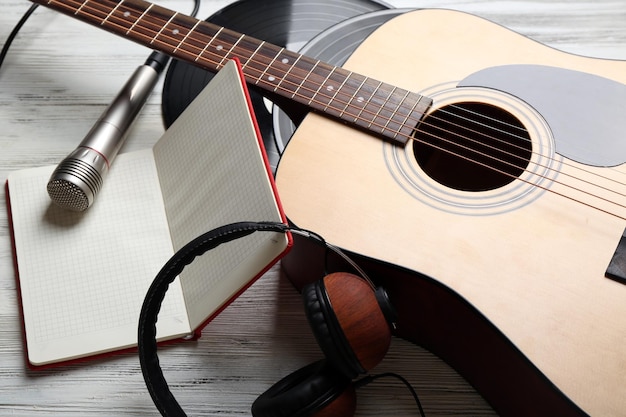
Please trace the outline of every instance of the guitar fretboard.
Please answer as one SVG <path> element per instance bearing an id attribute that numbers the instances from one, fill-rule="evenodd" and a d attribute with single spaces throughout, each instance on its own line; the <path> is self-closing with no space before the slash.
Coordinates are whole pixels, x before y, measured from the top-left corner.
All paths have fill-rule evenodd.
<path id="1" fill-rule="evenodd" d="M 180 60 L 194 64 L 212 72 L 218 71 L 228 60 L 236 57 L 241 63 L 246 82 L 304 105 L 313 110 L 338 119 L 404 145 L 412 135 L 415 128 L 432 102 L 429 98 L 393 86 L 305 56 L 208 22 L 199 20 L 142 0 L 32 0 L 35 2 L 127 38 L 153 49 L 161 51 Z"/>

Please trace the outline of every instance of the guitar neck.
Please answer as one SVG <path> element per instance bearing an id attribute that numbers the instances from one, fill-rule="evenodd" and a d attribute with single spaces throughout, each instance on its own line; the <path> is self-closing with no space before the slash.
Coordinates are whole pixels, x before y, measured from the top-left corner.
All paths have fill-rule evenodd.
<path id="1" fill-rule="evenodd" d="M 304 105 L 312 110 L 340 120 L 394 142 L 405 144 L 430 105 L 432 101 L 425 97 L 322 62 L 214 24 L 196 19 L 142 0 L 32 0 L 32 1 L 134 41 L 148 47 L 213 72 L 217 72 L 229 60 L 235 57 L 240 60 L 246 83 Z"/>

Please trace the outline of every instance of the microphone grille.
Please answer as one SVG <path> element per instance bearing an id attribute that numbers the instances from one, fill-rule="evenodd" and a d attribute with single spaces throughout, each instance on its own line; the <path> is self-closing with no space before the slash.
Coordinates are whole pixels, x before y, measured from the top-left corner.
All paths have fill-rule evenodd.
<path id="1" fill-rule="evenodd" d="M 48 182 L 47 187 L 48 194 L 54 203 L 60 207 L 74 211 L 84 211 L 90 206 L 89 199 L 86 194 L 78 185 L 63 179 L 55 179 Z"/>
<path id="2" fill-rule="evenodd" d="M 98 169 L 91 164 L 71 155 L 60 163 L 53 173 L 47 185 L 47 191 L 52 201 L 59 206 L 66 209 L 74 211 L 84 211 L 92 204 L 103 183 L 103 178 Z M 97 164 L 102 169 L 106 172 L 106 167 L 101 164 Z"/>

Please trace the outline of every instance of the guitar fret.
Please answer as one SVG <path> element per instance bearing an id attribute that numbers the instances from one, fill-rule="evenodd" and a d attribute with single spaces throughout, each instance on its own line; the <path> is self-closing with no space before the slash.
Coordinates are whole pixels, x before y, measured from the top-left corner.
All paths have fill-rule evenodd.
<path id="1" fill-rule="evenodd" d="M 226 29 L 218 31 L 220 32 L 214 36 L 214 42 L 211 43 L 211 48 L 205 51 L 213 56 L 215 56 L 210 60 L 215 63 L 215 68 L 219 69 L 227 58 L 228 53 L 232 50 L 238 41 L 244 36 Z"/>
<path id="2" fill-rule="evenodd" d="M 90 6 L 88 6 L 89 0 L 84 0 L 80 5 L 74 12 L 74 16 L 78 17 L 102 15 L 106 16 L 106 11 L 102 11 L 97 4 L 95 6 L 91 6 L 92 11 L 90 12 L 87 10 Z"/>
<path id="3" fill-rule="evenodd" d="M 173 27 L 176 32 L 177 30 L 176 36 L 181 36 L 181 40 L 177 43 L 172 45 L 173 49 L 172 54 L 177 55 L 176 51 L 180 51 L 188 56 L 194 59 L 203 51 L 212 38 L 212 34 L 207 33 L 206 28 L 202 26 L 202 21 L 197 20 L 184 16 L 178 16 L 170 26 Z"/>
<path id="4" fill-rule="evenodd" d="M 402 121 L 398 123 L 401 127 L 402 126 L 406 125 L 408 121 L 412 114 L 416 111 L 417 107 L 420 103 L 420 102 L 419 98 L 418 100 L 415 100 L 415 102 L 411 108 L 410 111 L 407 112 L 407 114 Z"/>
<path id="5" fill-rule="evenodd" d="M 262 41 L 250 56 L 246 62 L 242 64 L 242 71 L 245 70 L 249 63 L 251 62 L 253 58 L 264 45 L 266 41 Z"/>
<path id="6" fill-rule="evenodd" d="M 390 130 L 394 139 L 399 135 L 402 124 L 396 127 L 389 127 L 396 124 L 395 117 L 402 107 L 402 105 L 406 100 L 410 93 L 409 91 L 405 91 L 403 98 L 399 101 L 395 108 L 391 113 L 391 116 L 387 119 L 385 124 L 382 130 Z"/>
<path id="7" fill-rule="evenodd" d="M 376 124 L 376 126 L 380 126 L 380 123 L 376 123 L 377 119 L 382 119 L 383 122 L 389 120 L 393 113 L 386 109 L 393 95 L 397 89 L 395 86 L 393 89 L 386 97 L 383 101 L 383 105 L 379 107 L 378 111 L 377 111 L 372 120 L 371 125 Z M 384 127 L 381 128 L 384 130 Z"/>
<path id="8" fill-rule="evenodd" d="M 256 85 L 261 85 L 273 90 L 274 92 L 281 88 L 281 84 L 287 76 L 290 70 L 286 65 L 292 61 L 291 53 L 284 48 L 269 44 L 265 44 L 263 48 L 259 53 L 254 61 L 254 66 L 248 66 L 248 74 L 254 81 Z M 256 77 L 249 72 L 256 71 L 259 73 Z M 292 60 L 297 61 L 297 57 Z M 283 87 L 283 91 L 287 91 Z"/>
<path id="9" fill-rule="evenodd" d="M 360 104 L 364 102 L 365 101 L 362 97 L 358 96 L 358 98 L 356 95 L 361 89 L 365 83 L 367 79 L 367 78 L 363 77 L 363 79 L 359 85 L 355 90 L 355 92 L 352 96 L 347 102 L 344 108 L 341 112 L 339 116 L 343 118 L 347 111 L 348 110 L 354 107 L 353 101 L 355 101 Z"/>
<path id="10" fill-rule="evenodd" d="M 371 124 L 368 128 L 374 127 L 387 136 L 391 135 L 392 138 L 397 138 L 399 132 L 400 126 L 393 128 L 388 128 L 393 120 L 395 125 L 394 116 L 397 111 L 408 94 L 406 91 L 400 100 L 396 101 L 396 94 L 398 88 L 394 87 L 389 93 L 385 95 L 377 112 L 372 119 Z M 376 93 L 380 97 L 384 97 L 379 94 L 381 90 L 380 88 Z M 401 96 L 403 92 L 399 91 L 399 96 Z M 385 89 L 389 85 L 384 85 Z"/>
<path id="11" fill-rule="evenodd" d="M 106 17 L 100 24 L 101 26 L 105 24 L 109 19 L 117 10 L 124 2 L 124 0 L 120 0 L 120 2 L 116 4 L 116 5 Z"/>
<path id="12" fill-rule="evenodd" d="M 176 53 L 179 49 L 182 44 L 184 44 L 192 32 L 194 32 L 196 28 L 201 22 L 201 20 L 198 20 L 193 27 L 189 30 L 188 30 L 186 34 L 181 40 L 173 51 L 173 53 Z"/>
<path id="13" fill-rule="evenodd" d="M 224 55 L 218 66 L 219 67 L 223 66 L 224 61 L 228 59 L 228 55 L 234 50 L 237 45 L 237 44 L 246 36 L 242 34 L 237 40 L 231 47 Z"/>
<path id="14" fill-rule="evenodd" d="M 395 89 L 394 87 L 394 89 L 391 93 L 387 94 L 380 105 L 376 106 L 377 110 L 376 111 L 373 115 L 368 125 L 367 126 L 368 129 L 371 129 L 373 125 L 379 126 L 379 124 L 375 123 L 380 116 L 389 98 Z M 375 95 L 380 91 L 380 87 L 384 84 L 380 83 L 375 93 Z"/>
<path id="15" fill-rule="evenodd" d="M 74 14 L 77 15 L 82 9 L 89 0 L 85 0 L 76 11 Z"/>
<path id="16" fill-rule="evenodd" d="M 371 111 L 371 116 L 370 125 L 366 128 L 377 129 L 384 133 L 384 126 L 387 121 L 393 114 L 392 107 L 394 110 L 397 106 L 394 100 L 396 92 L 399 89 L 388 84 L 382 83 L 380 87 L 376 91 L 370 103 L 370 107 L 375 107 L 376 111 Z M 390 86 L 392 90 L 389 90 Z"/>
<path id="17" fill-rule="evenodd" d="M 182 48 L 184 40 L 188 38 L 191 32 L 197 25 L 192 25 L 188 18 L 175 13 L 169 21 L 163 26 L 163 30 L 154 39 L 171 48 L 171 53 L 173 54 L 180 49 L 184 53 L 194 55 L 193 52 L 194 45 L 190 44 L 188 45 L 189 49 Z"/>
<path id="18" fill-rule="evenodd" d="M 285 49 L 283 46 L 270 62 L 263 71 L 260 75 L 255 82 L 255 84 L 257 84 L 264 78 L 268 71 L 268 69 L 272 68 L 273 65 L 280 55 Z M 269 80 L 268 78 L 268 81 L 272 81 L 275 79 Z"/>
<path id="19" fill-rule="evenodd" d="M 349 105 L 346 110 L 346 114 L 351 117 L 354 117 L 353 123 L 355 123 L 359 120 L 361 115 L 365 109 L 366 105 L 370 102 L 373 92 L 371 90 L 372 86 L 368 83 L 371 81 L 368 77 L 363 77 L 363 81 L 355 92 L 351 100 Z"/>
<path id="20" fill-rule="evenodd" d="M 411 95 L 416 98 L 415 103 L 411 108 L 406 117 L 401 124 L 400 132 L 403 136 L 407 138 L 413 134 L 418 125 L 422 118 L 426 113 L 428 109 L 432 103 L 431 99 L 412 93 Z M 409 119 L 413 119 L 411 123 L 409 123 Z"/>
<path id="21" fill-rule="evenodd" d="M 391 112 L 390 117 L 386 117 L 386 122 L 383 128 L 387 128 L 389 124 L 393 121 L 393 115 L 397 112 L 401 105 L 408 95 L 410 91 L 406 91 L 405 90 L 404 95 L 400 101 L 396 104 L 394 108 Z M 397 90 L 397 88 L 394 88 L 394 90 L 390 96 L 391 97 Z"/>
<path id="22" fill-rule="evenodd" d="M 271 86 L 275 86 L 273 90 L 275 92 L 280 88 L 284 94 L 288 94 L 294 89 L 284 88 L 283 85 L 299 62 L 302 56 L 283 48 L 278 55 L 276 53 L 276 58 L 271 68 L 268 68 L 264 82 Z M 292 87 L 294 83 L 287 82 L 287 87 Z M 275 81 L 279 80 L 277 84 Z"/>
<path id="23" fill-rule="evenodd" d="M 152 8 L 154 4 L 150 4 L 148 8 L 146 8 L 139 18 L 135 20 L 135 21 L 125 34 L 127 35 L 134 30 L 134 28 L 137 24 L 146 14 Z"/>
<path id="24" fill-rule="evenodd" d="M 379 82 L 373 93 L 369 95 L 369 98 L 363 98 L 364 102 L 363 106 L 360 110 L 357 116 L 355 117 L 354 122 L 357 123 L 361 120 L 361 116 L 363 112 L 364 112 L 366 108 L 371 102 L 375 93 L 382 84 L 382 82 Z M 363 86 L 367 86 L 367 82 L 365 82 Z"/>
<path id="25" fill-rule="evenodd" d="M 256 79 L 267 65 L 266 59 L 270 59 L 266 55 L 266 51 L 269 51 L 270 49 L 265 42 L 245 35 L 233 50 L 233 55 L 238 57 L 241 62 L 244 73 L 248 73 L 251 78 Z"/>
<path id="26" fill-rule="evenodd" d="M 345 70 L 339 67 L 329 67 L 330 70 L 324 81 L 320 86 L 321 87 L 316 93 L 316 106 L 318 106 L 327 114 L 337 117 L 343 110 L 349 101 L 349 97 L 347 98 L 345 86 L 352 73 Z M 323 77 L 323 74 L 318 72 L 319 77 Z"/>
<path id="27" fill-rule="evenodd" d="M 108 26 L 110 21 L 111 27 L 122 27 L 123 29 L 129 30 L 132 26 L 135 20 L 134 13 L 138 16 L 144 11 L 135 9 L 131 5 L 121 4 L 121 2 L 115 13 L 110 16 L 109 20 L 106 24 L 103 22 L 103 26 Z"/>
<path id="28" fill-rule="evenodd" d="M 319 85 L 316 91 L 311 98 L 308 103 L 310 105 L 313 100 L 316 99 L 319 103 L 319 99 L 317 99 L 317 97 L 322 89 L 322 88 L 326 88 L 326 89 L 330 86 L 327 83 L 333 73 L 335 69 L 336 68 L 332 68 L 325 78 Z M 328 96 L 324 96 L 323 98 L 327 98 L 329 99 L 327 102 L 325 107 L 329 106 L 332 100 L 332 98 Z"/>
<path id="29" fill-rule="evenodd" d="M 395 88 L 389 90 L 388 85 L 382 83 L 374 84 L 367 78 L 350 73 L 342 89 L 341 95 L 347 98 L 342 102 L 346 103 L 340 113 L 341 117 L 349 115 L 352 119 L 354 123 L 370 130 L 375 130 L 388 136 L 396 137 L 398 133 L 391 119 L 387 117 L 390 104 L 390 98 L 399 97 L 400 101 L 393 100 L 392 104 L 394 108 L 398 108 L 402 103 L 402 98 L 408 96 L 409 92 Z"/>
<path id="30" fill-rule="evenodd" d="M 291 66 L 285 73 L 279 82 L 273 90 L 275 92 L 280 88 L 282 87 L 282 84 L 293 69 L 299 62 L 303 55 L 299 55 Z M 295 94 L 295 93 L 290 97 L 293 98 Z"/>
<path id="31" fill-rule="evenodd" d="M 275 66 L 280 65 L 275 61 L 283 49 L 276 46 L 262 42 L 262 44 L 253 52 L 245 63 L 245 69 L 242 64 L 242 69 L 246 75 L 250 80 L 248 81 L 266 88 L 274 87 L 278 78 L 275 76 L 276 70 Z M 249 50 L 253 50 L 256 40 L 247 39 L 242 45 L 249 44 Z M 279 76 L 283 76 L 280 72 Z"/>
<path id="32" fill-rule="evenodd" d="M 398 115 L 403 122 L 407 122 L 415 106 L 413 105 L 405 116 L 403 113 L 405 108 L 405 104 L 410 95 L 410 91 L 404 91 L 404 95 L 395 107 L 390 116 L 385 124 L 384 129 L 388 130 L 393 133 L 393 139 L 397 138 L 398 135 L 402 133 L 402 124 L 398 122 Z"/>
<path id="33" fill-rule="evenodd" d="M 220 27 L 219 29 L 212 38 L 205 46 L 202 50 L 197 56 L 194 61 L 198 61 L 198 59 L 204 55 L 215 39 L 217 39 L 217 38 L 222 30 L 224 30 L 224 27 Z"/>
<path id="34" fill-rule="evenodd" d="M 335 101 L 337 96 L 339 93 L 344 87 L 346 83 L 352 75 L 354 73 L 350 72 L 349 73 L 348 75 L 343 77 L 343 81 L 341 83 L 338 87 L 334 89 L 334 93 L 331 98 L 327 105 L 324 107 L 323 111 L 327 111 L 330 104 L 331 103 Z M 345 107 L 343 108 L 339 114 L 339 115 L 343 115 L 344 111 L 345 111 Z M 346 103 L 347 107 L 348 103 Z"/>
<path id="35" fill-rule="evenodd" d="M 127 37 L 145 46 L 164 52 L 213 72 L 220 69 L 228 59 L 235 57 L 239 58 L 246 81 L 266 90 L 295 101 L 339 119 L 401 143 L 406 142 L 432 102 L 430 99 L 313 59 L 208 22 L 189 17 L 142 0 L 31 0 L 36 3 L 46 4 L 51 8 Z"/>
<path id="36" fill-rule="evenodd" d="M 170 18 L 165 24 L 166 25 L 161 26 L 161 27 L 157 33 L 150 42 L 151 46 L 155 40 L 161 35 L 166 28 L 176 16 L 179 13 L 175 12 Z"/>
<path id="37" fill-rule="evenodd" d="M 293 98 L 297 95 L 299 91 L 307 81 L 310 76 L 313 72 L 320 62 L 321 61 L 316 61 L 312 68 L 308 71 L 306 77 L 305 75 L 292 95 L 292 99 Z M 309 100 L 308 104 L 310 104 L 312 100 Z"/>

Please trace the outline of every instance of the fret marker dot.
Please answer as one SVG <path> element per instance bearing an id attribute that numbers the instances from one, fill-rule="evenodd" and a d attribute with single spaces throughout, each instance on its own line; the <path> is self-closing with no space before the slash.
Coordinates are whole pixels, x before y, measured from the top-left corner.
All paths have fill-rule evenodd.
<path id="1" fill-rule="evenodd" d="M 360 95 L 357 99 L 358 104 L 359 103 L 363 103 L 364 102 L 364 98 L 361 96 Z"/>
<path id="2" fill-rule="evenodd" d="M 335 88 L 331 85 L 330 85 L 326 87 L 327 91 L 332 92 L 334 89 Z"/>
<path id="3" fill-rule="evenodd" d="M 178 35 L 180 33 L 179 29 L 175 28 L 177 29 L 173 29 L 172 32 L 173 35 Z"/>
<path id="4" fill-rule="evenodd" d="M 131 13 L 129 11 L 125 11 L 123 15 L 127 18 L 131 16 Z"/>
<path id="5" fill-rule="evenodd" d="M 272 82 L 275 81 L 275 77 L 273 76 L 269 76 L 268 79 L 268 81 Z"/>
<path id="6" fill-rule="evenodd" d="M 219 51 L 223 50 L 224 46 L 223 48 L 223 45 L 218 45 L 217 44 L 216 49 Z"/>
<path id="7" fill-rule="evenodd" d="M 284 58 L 280 61 L 284 64 L 285 64 L 289 63 L 289 59 L 285 58 Z"/>

